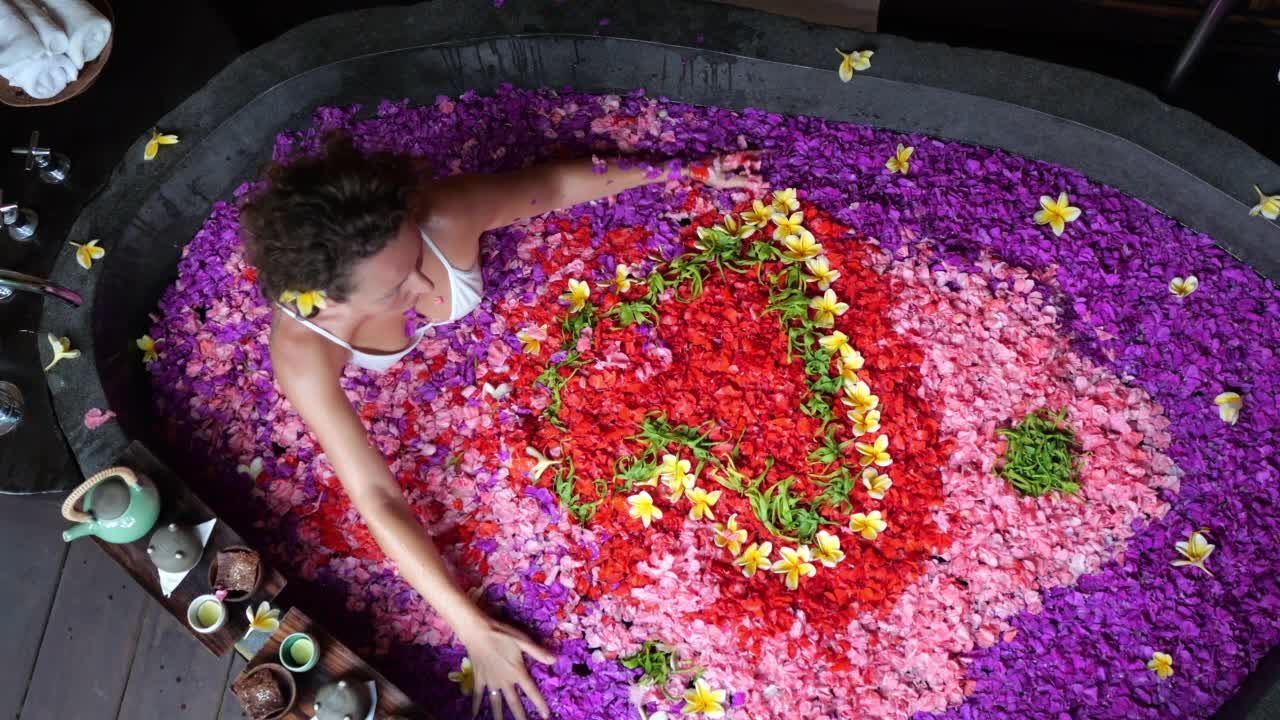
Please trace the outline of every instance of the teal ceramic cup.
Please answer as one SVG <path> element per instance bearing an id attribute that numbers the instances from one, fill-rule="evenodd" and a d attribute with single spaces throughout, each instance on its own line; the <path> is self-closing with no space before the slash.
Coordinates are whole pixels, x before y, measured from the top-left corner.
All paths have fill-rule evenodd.
<path id="1" fill-rule="evenodd" d="M 320 647 L 313 637 L 305 633 L 298 632 L 288 635 L 280 646 L 279 655 L 280 661 L 283 666 L 292 672 L 298 673 L 305 672 L 311 669 L 317 664 L 320 654 Z"/>

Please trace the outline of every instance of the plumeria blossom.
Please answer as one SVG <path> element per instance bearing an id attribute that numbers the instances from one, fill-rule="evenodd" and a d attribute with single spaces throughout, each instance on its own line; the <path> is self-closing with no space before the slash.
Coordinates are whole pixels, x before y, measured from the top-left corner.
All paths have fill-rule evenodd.
<path id="1" fill-rule="evenodd" d="M 1041 209 L 1034 214 L 1035 224 L 1042 225 L 1048 224 L 1056 236 L 1062 236 L 1066 223 L 1075 221 L 1081 214 L 1081 210 L 1070 205 L 1067 193 L 1061 192 L 1056 201 L 1051 197 L 1046 195 L 1040 196 Z"/>
<path id="2" fill-rule="evenodd" d="M 865 540 L 875 540 L 881 532 L 884 532 L 887 527 L 887 522 L 883 519 L 881 511 L 877 510 L 868 513 L 856 513 L 851 516 L 849 526 L 851 531 L 860 534 Z"/>
<path id="3" fill-rule="evenodd" d="M 797 589 L 801 577 L 813 577 L 816 573 L 816 568 L 812 563 L 813 558 L 809 547 L 803 545 L 796 548 L 780 548 L 781 558 L 775 561 L 770 568 L 772 572 L 785 575 L 786 587 L 790 590 Z"/>
<path id="4" fill-rule="evenodd" d="M 687 496 L 692 505 L 689 514 L 689 519 L 699 520 L 705 517 L 713 520 L 714 516 L 711 509 L 720 499 L 722 491 L 718 490 L 708 491 L 703 488 L 694 486 L 687 489 Z"/>
<path id="5" fill-rule="evenodd" d="M 865 434 L 877 432 L 881 427 L 880 421 L 881 417 L 881 413 L 877 410 L 869 410 L 861 411 L 856 409 L 848 412 L 847 416 L 851 423 L 851 429 L 854 437 L 859 437 Z"/>
<path id="6" fill-rule="evenodd" d="M 773 547 L 771 542 L 766 541 L 762 543 L 752 543 L 742 550 L 742 554 L 735 559 L 734 564 L 742 568 L 743 575 L 750 578 L 759 570 L 770 566 L 769 558 Z"/>
<path id="7" fill-rule="evenodd" d="M 687 690 L 684 694 L 685 705 L 682 709 L 682 714 L 689 715 L 701 715 L 707 718 L 723 718 L 725 714 L 724 704 L 727 696 L 726 689 L 712 689 L 705 679 L 699 677 L 695 682 L 694 687 Z"/>
<path id="8" fill-rule="evenodd" d="M 663 512 L 654 503 L 652 496 L 646 491 L 641 491 L 627 498 L 630 517 L 640 520 L 645 528 L 649 527 L 652 521 L 663 518 Z"/>
<path id="9" fill-rule="evenodd" d="M 659 469 L 659 478 L 662 482 L 671 492 L 670 501 L 675 502 L 679 500 L 685 492 L 693 488 L 697 477 L 692 471 L 692 466 L 689 460 L 679 459 L 672 455 L 664 455 L 663 465 Z"/>
<path id="10" fill-rule="evenodd" d="M 886 162 L 885 167 L 892 172 L 907 174 L 910 169 L 910 165 L 909 161 L 914 151 L 914 147 L 903 146 L 902 144 L 898 144 L 896 148 L 894 156 Z"/>
<path id="11" fill-rule="evenodd" d="M 156 349 L 156 341 L 149 335 L 145 334 L 135 341 L 137 348 L 143 351 L 143 363 L 149 363 L 158 359 L 159 355 Z"/>
<path id="12" fill-rule="evenodd" d="M 295 304 L 299 313 L 304 317 L 310 317 L 314 312 L 327 307 L 327 293 L 323 290 L 310 290 L 306 291 L 286 290 L 280 294 L 279 300 L 283 305 Z"/>
<path id="13" fill-rule="evenodd" d="M 1198 279 L 1195 275 L 1190 275 L 1185 278 L 1181 277 L 1176 277 L 1171 280 L 1169 284 L 1169 289 L 1171 293 L 1179 297 L 1185 298 L 1197 290 L 1199 285 Z"/>
<path id="14" fill-rule="evenodd" d="M 100 239 L 93 239 L 83 244 L 72 242 L 67 244 L 77 248 L 75 255 L 77 263 L 86 270 L 91 269 L 94 260 L 102 259 L 105 255 L 105 249 L 98 246 Z"/>
<path id="15" fill-rule="evenodd" d="M 246 616 L 249 622 L 249 627 L 244 637 L 255 631 L 273 633 L 280 626 L 280 609 L 272 608 L 267 601 L 262 601 L 255 610 L 252 606 L 246 607 Z"/>
<path id="16" fill-rule="evenodd" d="M 815 549 L 813 555 L 824 567 L 833 568 L 845 558 L 845 554 L 840 548 L 840 541 L 839 537 L 825 530 L 820 530 L 815 537 Z"/>
<path id="17" fill-rule="evenodd" d="M 860 456 L 860 462 L 862 466 L 874 465 L 884 467 L 892 464 L 892 458 L 887 451 L 889 440 L 886 435 L 881 434 L 873 443 L 856 442 L 855 446 Z"/>
<path id="18" fill-rule="evenodd" d="M 540 479 L 542 475 L 550 466 L 560 464 L 563 460 L 550 458 L 532 446 L 526 446 L 526 454 L 536 460 L 535 465 L 529 472 L 529 477 L 536 482 Z"/>
<path id="19" fill-rule="evenodd" d="M 1280 217 L 1280 194 L 1272 195 L 1265 195 L 1257 185 L 1252 186 L 1259 198 L 1259 202 L 1250 209 L 1250 216 L 1256 216 L 1260 215 L 1267 219 L 1274 220 Z"/>
<path id="20" fill-rule="evenodd" d="M 81 354 L 80 350 L 71 348 L 71 343 L 69 337 L 58 337 L 51 334 L 47 334 L 47 339 L 53 351 L 53 357 L 49 364 L 43 369 L 47 372 L 64 359 L 74 359 L 79 358 Z"/>
<path id="21" fill-rule="evenodd" d="M 848 335 L 838 330 L 834 330 L 829 334 L 819 338 L 819 343 L 821 347 L 840 357 L 842 362 L 847 359 L 852 360 L 857 351 L 850 345 Z"/>
<path id="22" fill-rule="evenodd" d="M 1166 679 L 1173 675 L 1173 661 L 1170 655 L 1158 651 L 1153 653 L 1152 658 L 1147 662 L 1147 667 L 1155 673 L 1160 679 Z"/>
<path id="23" fill-rule="evenodd" d="M 811 299 L 809 307 L 815 311 L 815 323 L 822 327 L 833 327 L 835 317 L 842 315 L 849 310 L 849 305 L 838 300 L 834 290 L 828 289 L 820 296 Z"/>
<path id="24" fill-rule="evenodd" d="M 633 282 L 630 276 L 631 270 L 629 266 L 622 263 L 617 263 L 615 270 L 615 275 L 609 282 L 600 284 L 601 288 L 611 289 L 620 294 L 627 292 L 631 289 Z"/>
<path id="25" fill-rule="evenodd" d="M 725 523 L 715 523 L 713 527 L 715 532 L 714 540 L 715 546 L 726 548 L 735 558 L 741 551 L 742 545 L 748 538 L 748 533 L 745 529 L 739 528 L 736 520 L 737 514 L 735 513 L 728 517 Z"/>
<path id="26" fill-rule="evenodd" d="M 840 272 L 832 268 L 826 256 L 822 255 L 805 261 L 805 266 L 808 272 L 802 276 L 807 283 L 817 283 L 818 289 L 824 291 L 830 288 L 831 284 L 840 278 Z"/>
<path id="27" fill-rule="evenodd" d="M 784 241 L 788 236 L 799 235 L 805 230 L 802 226 L 804 219 L 803 213 L 795 212 L 789 215 L 782 213 L 776 213 L 772 216 L 772 220 L 775 225 L 773 236 L 774 241 Z"/>
<path id="28" fill-rule="evenodd" d="M 262 473 L 264 468 L 264 464 L 261 457 L 254 457 L 249 464 L 237 464 L 237 472 L 246 476 L 255 481 Z"/>
<path id="29" fill-rule="evenodd" d="M 1204 564 L 1208 557 L 1216 547 L 1207 541 L 1203 534 L 1205 530 L 1201 529 L 1191 533 L 1187 541 L 1180 541 L 1175 544 L 1175 548 L 1184 558 L 1175 560 L 1170 563 L 1175 566 L 1190 566 L 1198 568 L 1212 576 L 1213 574 Z"/>
<path id="30" fill-rule="evenodd" d="M 144 160 L 149 161 L 153 159 L 157 156 L 160 146 L 176 144 L 180 141 L 176 134 L 163 134 L 159 132 L 158 128 L 153 128 L 151 137 L 145 145 L 144 150 Z"/>
<path id="31" fill-rule="evenodd" d="M 751 209 L 742 213 L 742 220 L 746 223 L 758 228 L 762 228 L 771 222 L 774 209 L 772 206 L 766 206 L 760 199 L 754 199 Z"/>
<path id="32" fill-rule="evenodd" d="M 867 69 L 871 66 L 870 59 L 874 54 L 874 51 L 864 50 L 860 51 L 844 52 L 837 48 L 836 51 L 843 57 L 838 69 L 839 78 L 843 82 L 847 82 L 851 81 L 855 71 L 862 71 Z"/>
<path id="33" fill-rule="evenodd" d="M 879 397 L 873 394 L 868 384 L 864 381 L 859 380 L 852 383 L 847 383 L 843 386 L 844 394 L 841 402 L 852 407 L 856 413 L 864 413 L 876 409 L 879 405 Z"/>
<path id="34" fill-rule="evenodd" d="M 1232 425 L 1236 424 L 1243 406 L 1243 398 L 1239 393 L 1228 391 L 1220 394 L 1215 397 L 1214 402 L 1218 408 L 1219 416 L 1222 421 Z"/>
<path id="35" fill-rule="evenodd" d="M 537 354 L 541 351 L 542 345 L 547 339 L 547 325 L 544 324 L 539 326 L 532 326 L 523 328 L 516 333 L 516 337 L 522 344 L 522 351 L 526 354 L 532 355 Z"/>
<path id="36" fill-rule="evenodd" d="M 867 491 L 868 496 L 877 500 L 883 500 L 887 491 L 891 488 L 893 484 L 889 475 L 880 473 L 875 467 L 867 467 L 862 472 L 861 477 L 863 484 Z"/>
<path id="37" fill-rule="evenodd" d="M 783 257 L 793 262 L 809 261 L 822 253 L 823 249 L 811 232 L 802 228 L 798 235 L 790 235 L 783 239 L 784 250 Z"/>
<path id="38" fill-rule="evenodd" d="M 474 670 L 470 659 L 467 655 L 462 658 L 460 670 L 449 672 L 447 676 L 449 680 L 459 684 L 462 694 L 469 697 L 474 693 Z"/>
<path id="39" fill-rule="evenodd" d="M 754 223 L 748 222 L 741 222 L 730 214 L 726 214 L 723 218 L 722 227 L 727 234 L 737 239 L 744 240 L 754 235 L 758 228 Z"/>
<path id="40" fill-rule="evenodd" d="M 790 213 L 798 210 L 800 206 L 795 188 L 787 188 L 783 190 L 774 191 L 772 198 L 772 203 L 775 213 Z"/>
<path id="41" fill-rule="evenodd" d="M 568 282 L 568 290 L 560 296 L 561 300 L 569 303 L 570 312 L 578 312 L 583 309 L 590 295 L 590 287 L 586 282 L 571 278 Z"/>

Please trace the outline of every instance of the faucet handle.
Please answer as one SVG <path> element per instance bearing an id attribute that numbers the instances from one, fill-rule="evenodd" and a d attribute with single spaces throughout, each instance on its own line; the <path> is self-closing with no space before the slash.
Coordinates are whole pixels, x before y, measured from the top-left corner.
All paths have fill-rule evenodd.
<path id="1" fill-rule="evenodd" d="M 39 178 L 47 183 L 54 184 L 60 183 L 65 180 L 70 168 L 70 160 L 66 155 L 38 146 L 39 135 L 37 131 L 33 131 L 27 146 L 23 147 L 15 147 L 10 151 L 15 155 L 26 155 L 25 170 L 30 171 L 40 169 Z"/>
<path id="2" fill-rule="evenodd" d="M 4 204 L 3 199 L 3 190 L 0 188 L 0 218 L 3 218 L 2 224 L 8 225 L 11 221 L 8 217 L 10 213 L 14 213 L 15 215 L 19 208 L 19 206 L 15 203 Z"/>
<path id="3" fill-rule="evenodd" d="M 38 147 L 38 141 L 39 137 L 38 130 L 32 132 L 29 143 L 26 147 L 16 147 L 12 148 L 12 153 L 16 155 L 27 155 L 25 170 L 30 171 L 34 169 L 38 166 L 42 167 L 48 162 L 47 157 L 53 152 L 48 148 Z"/>

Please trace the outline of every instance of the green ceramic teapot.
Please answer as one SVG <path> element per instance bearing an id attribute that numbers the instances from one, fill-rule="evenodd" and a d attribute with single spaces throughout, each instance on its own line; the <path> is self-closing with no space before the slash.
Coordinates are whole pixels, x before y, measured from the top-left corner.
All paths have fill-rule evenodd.
<path id="1" fill-rule="evenodd" d="M 62 513 L 65 519 L 78 524 L 63 532 L 63 539 L 67 542 L 92 534 L 107 542 L 119 544 L 133 542 L 147 535 L 155 524 L 160 510 L 159 496 L 153 482 L 126 467 L 111 467 L 98 473 L 73 490 L 62 505 Z M 83 497 L 83 510 L 76 510 L 75 505 Z"/>

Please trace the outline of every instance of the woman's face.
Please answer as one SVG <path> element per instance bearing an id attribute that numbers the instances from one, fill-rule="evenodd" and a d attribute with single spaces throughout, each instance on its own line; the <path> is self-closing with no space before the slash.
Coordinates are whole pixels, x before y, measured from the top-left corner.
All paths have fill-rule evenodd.
<path id="1" fill-rule="evenodd" d="M 422 274 L 420 269 L 424 244 L 415 225 L 410 222 L 404 222 L 395 238 L 376 254 L 359 262 L 352 271 L 353 288 L 346 303 L 359 314 L 378 314 L 401 313 L 415 305 L 420 296 L 434 291 L 434 283 Z"/>

